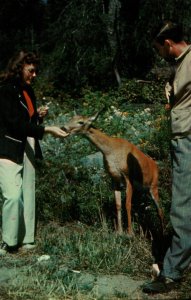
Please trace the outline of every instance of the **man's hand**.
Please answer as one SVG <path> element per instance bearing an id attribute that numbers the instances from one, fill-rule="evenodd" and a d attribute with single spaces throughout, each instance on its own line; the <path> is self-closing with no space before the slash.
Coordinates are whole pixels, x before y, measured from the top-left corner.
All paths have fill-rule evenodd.
<path id="1" fill-rule="evenodd" d="M 165 86 L 165 93 L 168 103 L 170 102 L 170 96 L 171 98 L 173 88 L 172 87 L 168 81 Z"/>

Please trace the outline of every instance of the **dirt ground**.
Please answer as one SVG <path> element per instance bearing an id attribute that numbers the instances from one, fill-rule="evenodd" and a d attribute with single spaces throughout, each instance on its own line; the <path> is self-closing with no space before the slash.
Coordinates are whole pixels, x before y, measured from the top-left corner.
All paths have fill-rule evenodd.
<path id="1" fill-rule="evenodd" d="M 123 275 L 101 275 L 99 276 L 74 270 L 64 269 L 62 265 L 62 269 L 59 271 L 72 273 L 76 276 L 77 288 L 85 297 L 80 299 L 109 300 L 117 300 L 121 299 L 136 300 L 155 300 L 161 299 L 165 300 L 178 299 L 187 300 L 176 293 L 178 291 L 173 291 L 167 294 L 150 295 L 142 294 L 141 287 L 144 281 L 140 280 L 135 280 Z M 25 297 L 16 297 L 10 296 L 6 294 L 6 290 L 10 289 L 11 285 L 15 286 L 19 283 L 17 282 L 26 281 L 30 280 L 24 271 L 24 270 L 26 267 L 24 266 L 20 267 L 16 267 L 12 268 L 2 267 L 0 270 L 0 300 L 7 300 L 18 299 L 29 300 Z M 44 261 L 43 256 L 39 256 L 35 258 L 37 261 L 45 266 L 49 259 L 50 261 L 52 257 L 46 258 Z M 45 300 L 61 300 L 63 298 L 51 297 L 47 296 L 47 298 L 42 298 Z M 34 295 L 34 300 L 42 299 L 38 295 Z M 86 298 L 88 294 L 94 295 L 90 298 Z M 75 297 L 74 300 L 79 299 Z M 67 299 L 72 299 L 71 297 Z M 191 299 L 188 297 L 187 299 Z"/>

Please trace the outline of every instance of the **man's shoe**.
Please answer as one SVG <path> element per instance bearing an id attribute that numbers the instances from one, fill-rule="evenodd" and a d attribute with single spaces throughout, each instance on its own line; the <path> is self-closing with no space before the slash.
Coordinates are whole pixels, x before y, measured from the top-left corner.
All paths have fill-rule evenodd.
<path id="1" fill-rule="evenodd" d="M 178 284 L 179 283 L 170 278 L 167 278 L 160 276 L 153 281 L 144 285 L 142 289 L 143 292 L 146 293 L 166 293 L 172 290 L 173 289 L 177 288 Z"/>
<path id="2" fill-rule="evenodd" d="M 5 256 L 9 250 L 9 246 L 4 242 L 2 242 L 0 246 L 0 256 Z"/>
<path id="3" fill-rule="evenodd" d="M 26 243 L 28 244 L 23 244 L 22 249 L 27 250 L 32 250 L 37 246 L 33 243 Z"/>

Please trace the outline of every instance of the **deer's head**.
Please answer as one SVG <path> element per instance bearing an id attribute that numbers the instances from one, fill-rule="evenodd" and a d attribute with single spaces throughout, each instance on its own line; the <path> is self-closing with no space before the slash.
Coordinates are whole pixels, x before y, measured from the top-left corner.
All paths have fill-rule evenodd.
<path id="1" fill-rule="evenodd" d="M 95 121 L 97 118 L 100 112 L 98 112 L 94 115 L 89 117 L 85 116 L 76 115 L 70 119 L 67 123 L 64 124 L 63 129 L 67 132 L 71 134 L 80 133 L 86 133 L 91 126 L 93 121 Z"/>

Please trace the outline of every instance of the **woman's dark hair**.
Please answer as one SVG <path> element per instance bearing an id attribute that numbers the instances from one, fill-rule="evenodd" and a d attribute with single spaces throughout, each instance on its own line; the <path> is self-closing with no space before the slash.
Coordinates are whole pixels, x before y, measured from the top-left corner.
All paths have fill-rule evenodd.
<path id="1" fill-rule="evenodd" d="M 157 33 L 154 38 L 154 41 L 160 43 L 158 44 L 164 45 L 164 41 L 167 39 L 171 39 L 172 40 L 176 43 L 180 42 L 184 39 L 184 35 L 182 25 L 180 24 L 174 23 L 170 21 L 165 21 L 161 27 L 160 25 L 160 29 L 158 29 Z"/>
<path id="2" fill-rule="evenodd" d="M 39 58 L 36 53 L 31 52 L 27 52 L 22 50 L 17 53 L 9 60 L 6 70 L 0 75 L 0 79 L 3 80 L 12 79 L 10 78 L 20 79 L 22 75 L 23 66 L 26 64 L 33 64 L 36 66 L 37 66 L 39 62 Z"/>

